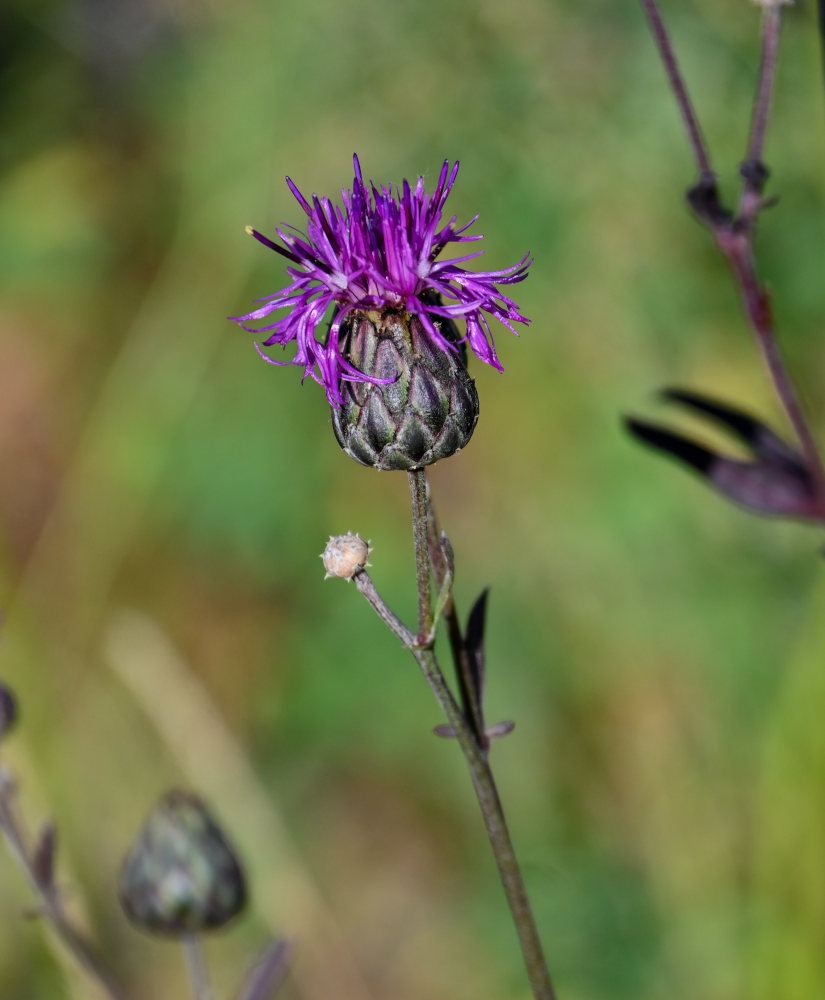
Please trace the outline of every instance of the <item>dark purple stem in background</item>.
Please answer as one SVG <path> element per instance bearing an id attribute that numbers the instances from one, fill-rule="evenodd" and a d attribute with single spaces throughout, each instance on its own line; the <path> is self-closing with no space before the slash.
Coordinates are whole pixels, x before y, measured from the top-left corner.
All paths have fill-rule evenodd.
<path id="1" fill-rule="evenodd" d="M 763 46 L 756 100 L 754 106 L 748 150 L 748 159 L 756 161 L 761 159 L 772 100 L 781 27 L 781 8 L 779 4 L 770 4 L 764 11 L 762 34 Z"/>
<path id="2" fill-rule="evenodd" d="M 762 206 L 762 191 L 768 176 L 768 172 L 762 161 L 767 126 L 771 110 L 781 29 L 781 7 L 777 4 L 765 7 L 762 25 L 762 49 L 756 93 L 752 114 L 746 159 L 742 165 L 741 172 L 745 182 L 739 208 L 739 217 L 743 224 L 750 226 L 754 222 Z"/>
<path id="3" fill-rule="evenodd" d="M 820 41 L 820 52 L 823 81 L 825 84 L 825 0 L 818 0 L 817 4 L 818 14 L 818 30 Z"/>
<path id="4" fill-rule="evenodd" d="M 658 7 L 655 0 L 641 0 L 656 44 L 665 67 L 666 72 L 678 103 L 698 169 L 703 178 L 710 179 L 714 177 L 709 155 L 700 127 L 685 85 L 671 44 Z"/>
<path id="5" fill-rule="evenodd" d="M 730 264 L 749 320 L 778 396 L 798 438 L 814 481 L 821 519 L 825 521 L 825 471 L 816 442 L 802 409 L 796 389 L 781 356 L 774 327 L 769 293 L 758 277 L 753 250 L 753 235 L 757 216 L 763 207 L 762 192 L 768 173 L 761 159 L 771 107 L 781 26 L 781 6 L 778 2 L 767 5 L 764 11 L 760 68 L 746 157 L 741 170 L 744 181 L 738 216 L 734 216 L 720 204 L 715 183 L 715 176 L 701 132 L 656 0 L 640 0 L 647 18 L 683 119 L 700 173 L 700 179 L 688 194 L 688 200 L 701 221 L 710 229 L 718 246 Z"/>

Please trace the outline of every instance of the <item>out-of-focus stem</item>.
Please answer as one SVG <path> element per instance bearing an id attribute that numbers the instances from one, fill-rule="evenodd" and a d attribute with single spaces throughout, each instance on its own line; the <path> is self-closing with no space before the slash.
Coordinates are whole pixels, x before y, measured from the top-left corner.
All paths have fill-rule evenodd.
<path id="1" fill-rule="evenodd" d="M 818 30 L 820 41 L 820 49 L 821 69 L 823 80 L 825 84 L 825 0 L 817 0 L 818 22 Z"/>
<path id="2" fill-rule="evenodd" d="M 756 218 L 762 205 L 762 190 L 768 174 L 762 162 L 762 157 L 772 102 L 781 29 L 781 5 L 777 3 L 766 6 L 763 13 L 762 32 L 762 48 L 757 86 L 752 113 L 746 158 L 742 166 L 742 174 L 745 181 L 739 207 L 739 220 L 749 227 Z"/>
<path id="3" fill-rule="evenodd" d="M 89 978 L 95 982 L 102 992 L 113 1000 L 128 1000 L 128 995 L 114 979 L 91 947 L 65 916 L 57 892 L 51 882 L 47 885 L 36 869 L 33 855 L 27 845 L 12 803 L 14 792 L 14 780 L 0 767 L 0 827 L 12 857 L 38 898 L 40 915 L 47 920 L 62 943 L 73 956 Z"/>
<path id="4" fill-rule="evenodd" d="M 212 1000 L 212 994 L 201 937 L 196 935 L 190 935 L 182 939 L 182 945 L 184 950 L 188 972 L 194 1000 Z"/>
<path id="5" fill-rule="evenodd" d="M 825 519 L 825 474 L 818 446 L 803 411 L 797 391 L 781 355 L 773 323 L 770 295 L 757 276 L 750 235 L 746 230 L 738 231 L 731 228 L 721 228 L 714 231 L 717 243 L 731 265 L 750 324 L 754 332 L 775 390 L 799 440 L 813 479 L 820 508 L 820 518 Z"/>
<path id="6" fill-rule="evenodd" d="M 685 126 L 693 154 L 700 173 L 705 179 L 712 179 L 714 176 L 707 147 L 668 35 L 656 0 L 640 0 L 647 18 L 657 47 L 661 57 L 671 86 L 674 92 Z"/>
<path id="7" fill-rule="evenodd" d="M 461 710 L 447 684 L 432 648 L 413 648 L 412 652 L 455 734 L 466 760 L 522 950 L 529 981 L 536 1000 L 555 1000 L 556 996 L 549 973 L 527 893 L 485 747 L 477 740 L 471 724 Z M 429 493 L 425 472 L 410 473 L 418 581 L 426 577 L 428 589 L 431 567 L 427 537 L 430 520 Z M 423 596 L 419 590 L 419 607 Z M 429 588 L 425 596 L 429 603 Z"/>

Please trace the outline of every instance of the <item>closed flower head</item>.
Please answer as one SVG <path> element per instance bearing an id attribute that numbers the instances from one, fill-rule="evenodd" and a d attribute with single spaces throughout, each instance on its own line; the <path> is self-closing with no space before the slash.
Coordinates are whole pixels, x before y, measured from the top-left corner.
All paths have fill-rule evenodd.
<path id="1" fill-rule="evenodd" d="M 251 235 L 288 260 L 289 284 L 250 313 L 234 318 L 248 331 L 268 334 L 262 347 L 295 345 L 294 357 L 283 362 L 259 351 L 272 364 L 295 364 L 324 387 L 333 411 L 334 430 L 343 448 L 360 462 L 380 468 L 417 468 L 453 453 L 468 442 L 478 415 L 478 401 L 473 382 L 466 373 L 466 345 L 479 359 L 501 371 L 489 323 L 491 316 L 515 333 L 514 323 L 528 323 L 516 304 L 498 288 L 524 280 L 531 262 L 529 255 L 505 270 L 472 272 L 461 265 L 483 253 L 478 250 L 439 260 L 449 244 L 466 244 L 483 238 L 466 233 L 478 216 L 459 226 L 455 217 L 445 222 L 441 215 L 459 168 L 445 161 L 433 192 L 428 194 L 421 176 L 413 188 L 406 180 L 398 190 L 364 184 L 357 156 L 352 190 L 343 190 L 341 206 L 314 195 L 310 203 L 288 177 L 288 186 L 307 217 L 306 234 L 280 227 L 275 241 L 250 228 Z M 455 323 L 464 323 L 463 335 Z"/>

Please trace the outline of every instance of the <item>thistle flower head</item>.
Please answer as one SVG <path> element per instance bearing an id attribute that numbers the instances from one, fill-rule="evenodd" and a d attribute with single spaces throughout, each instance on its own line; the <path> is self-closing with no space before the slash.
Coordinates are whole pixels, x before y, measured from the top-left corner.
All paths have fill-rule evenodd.
<path id="1" fill-rule="evenodd" d="M 462 339 L 480 359 L 501 371 L 488 321 L 491 316 L 515 333 L 514 323 L 528 324 L 515 302 L 500 291 L 498 286 L 516 284 L 525 278 L 532 259 L 527 255 L 517 264 L 504 270 L 472 272 L 461 266 L 484 251 L 467 252 L 444 260 L 438 259 L 448 245 L 475 242 L 483 237 L 466 233 L 478 216 L 459 226 L 455 217 L 442 221 L 444 207 L 459 168 L 445 160 L 433 193 L 427 193 L 422 176 L 413 187 L 405 180 L 399 190 L 364 183 L 357 155 L 352 189 L 343 189 L 341 206 L 313 195 L 310 203 L 288 177 L 287 184 L 307 217 L 306 235 L 287 226 L 276 229 L 279 243 L 250 228 L 253 237 L 288 260 L 291 283 L 248 314 L 232 318 L 252 333 L 268 333 L 263 346 L 297 344 L 291 361 L 277 361 L 260 352 L 272 364 L 295 364 L 324 387 L 332 407 L 342 406 L 341 381 L 386 384 L 394 380 L 365 373 L 350 360 L 341 342 L 342 327 L 351 313 L 392 309 L 417 317 L 434 346 L 447 353 L 457 353 L 457 344 L 443 335 L 439 319 L 466 322 L 466 333 Z M 264 326 L 249 326 L 267 319 Z"/>

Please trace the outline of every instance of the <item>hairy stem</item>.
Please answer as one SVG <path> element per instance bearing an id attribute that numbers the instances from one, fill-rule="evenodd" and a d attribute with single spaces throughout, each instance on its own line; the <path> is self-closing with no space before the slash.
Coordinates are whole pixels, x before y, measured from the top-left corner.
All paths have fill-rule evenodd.
<path id="1" fill-rule="evenodd" d="M 423 640 L 429 634 L 432 627 L 431 589 L 431 567 L 428 544 L 428 521 L 427 514 L 429 499 L 429 487 L 426 475 L 423 469 L 409 471 L 416 565 L 418 601 L 418 622 L 419 640 Z"/>
<path id="2" fill-rule="evenodd" d="M 477 739 L 472 726 L 453 697 L 432 649 L 413 648 L 412 652 L 454 732 L 465 757 L 520 943 L 529 980 L 536 1000 L 555 1000 L 556 995 L 551 980 L 523 879 L 507 825 L 503 809 L 484 746 Z M 426 539 L 430 520 L 429 493 L 425 472 L 410 473 L 418 581 L 426 580 L 427 591 L 423 594 L 419 589 L 419 608 L 424 601 L 429 602 L 430 557 Z"/>
<path id="3" fill-rule="evenodd" d="M 401 641 L 405 647 L 412 647 L 416 642 L 416 636 L 389 607 L 378 592 L 371 578 L 366 570 L 361 570 L 353 578 L 358 589 L 369 602 L 384 623 Z"/>

